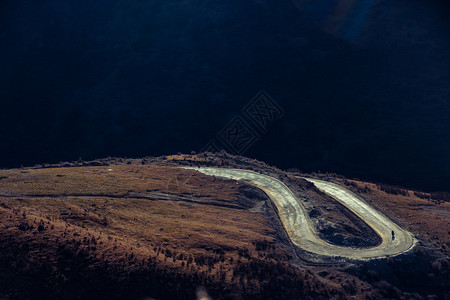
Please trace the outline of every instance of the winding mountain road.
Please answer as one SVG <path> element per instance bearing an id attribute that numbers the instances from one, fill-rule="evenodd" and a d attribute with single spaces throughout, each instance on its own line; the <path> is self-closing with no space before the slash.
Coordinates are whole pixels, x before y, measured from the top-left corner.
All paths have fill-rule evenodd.
<path id="1" fill-rule="evenodd" d="M 387 217 L 368 204 L 358 196 L 340 185 L 320 180 L 301 177 L 313 183 L 317 188 L 345 206 L 365 222 L 381 237 L 382 241 L 380 245 L 370 248 L 361 248 L 345 247 L 333 245 L 321 239 L 315 230 L 311 220 L 308 215 L 305 208 L 290 189 L 278 179 L 247 170 L 203 167 L 184 167 L 189 169 L 193 169 L 207 175 L 236 180 L 248 180 L 250 184 L 264 191 L 270 198 L 277 208 L 279 216 L 292 242 L 306 251 L 326 256 L 341 257 L 360 260 L 367 260 L 398 255 L 413 249 L 416 241 L 411 233 L 403 229 Z M 391 231 L 395 231 L 395 239 L 392 238 Z"/>

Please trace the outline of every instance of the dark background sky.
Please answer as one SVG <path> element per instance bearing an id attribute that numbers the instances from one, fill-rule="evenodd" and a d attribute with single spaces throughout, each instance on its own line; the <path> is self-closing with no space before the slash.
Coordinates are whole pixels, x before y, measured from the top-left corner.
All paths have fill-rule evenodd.
<path id="1" fill-rule="evenodd" d="M 307 171 L 319 170 L 426 190 L 449 190 L 450 148 L 450 32 L 448 7 L 437 1 L 395 0 L 285 1 L 281 0 L 175 1 L 109 1 L 0 0 L 0 167 L 6 167 L 112 156 L 141 157 L 199 150 L 223 128 L 262 89 L 266 90 L 287 112 L 244 154 L 283 168 L 297 168 Z"/>

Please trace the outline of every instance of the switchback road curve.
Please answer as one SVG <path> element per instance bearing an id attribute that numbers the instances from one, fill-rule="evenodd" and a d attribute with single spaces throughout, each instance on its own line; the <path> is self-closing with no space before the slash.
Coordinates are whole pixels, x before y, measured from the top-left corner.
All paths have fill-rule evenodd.
<path id="1" fill-rule="evenodd" d="M 371 248 L 361 248 L 345 247 L 333 245 L 321 239 L 315 230 L 311 220 L 308 215 L 305 208 L 290 189 L 286 185 L 276 178 L 247 170 L 204 167 L 199 168 L 187 167 L 189 169 L 194 169 L 207 175 L 236 180 L 248 180 L 250 184 L 264 191 L 270 198 L 277 208 L 279 216 L 292 242 L 299 247 L 309 252 L 325 256 L 342 257 L 360 260 L 366 260 L 399 255 L 412 249 L 416 241 L 413 235 L 399 226 L 387 217 L 368 204 L 361 198 L 340 185 L 316 179 L 303 178 L 313 183 L 317 188 L 345 206 L 365 222 L 381 237 L 382 241 L 379 245 Z M 391 231 L 395 231 L 395 239 L 392 239 Z"/>

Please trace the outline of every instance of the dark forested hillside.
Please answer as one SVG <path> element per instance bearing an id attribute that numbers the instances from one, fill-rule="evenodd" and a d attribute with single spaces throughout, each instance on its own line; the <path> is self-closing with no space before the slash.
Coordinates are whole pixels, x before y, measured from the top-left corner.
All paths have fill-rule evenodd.
<path id="1" fill-rule="evenodd" d="M 449 178 L 449 117 L 450 39 L 447 8 L 434 1 L 352 1 L 348 0 L 318 1 L 233 0 L 229 1 L 109 1 L 3 0 L 0 6 L 0 167 L 13 167 L 38 163 L 115 156 L 137 157 L 200 150 L 226 126 L 260 90 L 264 90 L 282 107 L 284 114 L 269 126 L 267 132 L 257 131 L 259 139 L 244 154 L 283 167 L 296 167 L 306 171 L 320 170 L 338 172 L 345 175 L 433 191 L 447 190 Z"/>

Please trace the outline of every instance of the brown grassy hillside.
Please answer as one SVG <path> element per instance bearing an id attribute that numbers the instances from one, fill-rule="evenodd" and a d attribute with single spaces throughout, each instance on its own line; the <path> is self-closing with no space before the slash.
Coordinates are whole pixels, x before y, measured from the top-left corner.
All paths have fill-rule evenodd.
<path id="1" fill-rule="evenodd" d="M 3 269 L 2 291 L 4 295 L 23 297 L 40 296 L 42 286 L 33 286 L 34 279 L 24 280 L 36 272 L 48 277 L 45 284 L 54 295 L 74 298 L 70 291 L 78 288 L 86 290 L 87 279 L 97 282 L 96 272 L 109 272 L 107 282 L 127 282 L 136 274 L 143 271 L 151 279 L 147 287 L 132 296 L 180 296 L 175 276 L 183 276 L 184 284 L 213 286 L 218 282 L 227 286 L 236 285 L 255 290 L 250 292 L 259 294 L 260 284 L 254 274 L 244 279 L 240 274 L 248 273 L 248 268 L 261 269 L 268 274 L 272 269 L 279 270 L 281 278 L 292 272 L 303 279 L 306 274 L 291 267 L 288 262 L 291 255 L 283 246 L 274 242 L 275 231 L 264 217 L 247 209 L 238 196 L 241 185 L 231 181 L 215 179 L 190 170 L 171 167 L 134 165 L 116 165 L 107 167 L 84 167 L 13 170 L 0 171 L 0 217 L 2 229 L 0 233 Z M 85 265 L 77 271 L 73 270 L 74 257 L 83 261 Z M 9 283 L 5 268 L 11 268 L 18 273 Z M 167 282 L 160 283 L 158 276 L 171 279 Z M 61 268 L 61 259 L 67 263 L 67 267 Z M 51 287 L 52 282 L 57 282 L 58 286 Z M 115 291 L 119 293 L 130 292 L 126 290 Z M 193 290 L 185 295 L 193 296 Z"/>
<path id="2" fill-rule="evenodd" d="M 146 297 L 161 299 L 193 299 L 201 286 L 215 299 L 309 299 L 349 298 L 423 297 L 427 295 L 443 295 L 448 267 L 447 253 L 439 256 L 430 245 L 433 236 L 440 240 L 446 252 L 448 245 L 445 234 L 446 223 L 439 227 L 430 216 L 445 214 L 447 207 L 443 210 L 431 201 L 418 198 L 412 193 L 406 196 L 395 197 L 367 183 L 360 182 L 348 183 L 350 188 L 357 190 L 375 206 L 416 234 L 423 234 L 423 249 L 395 259 L 358 264 L 351 262 L 309 262 L 290 244 L 266 195 L 245 183 L 213 178 L 194 171 L 175 167 L 177 163 L 215 165 L 240 167 L 245 166 L 280 178 L 293 188 L 298 196 L 307 201 L 307 210 L 313 215 L 320 211 L 320 217 L 316 217 L 317 226 L 340 222 L 361 231 L 363 226 L 322 195 L 288 174 L 259 162 L 242 158 L 177 155 L 160 159 L 118 160 L 107 162 L 65 164 L 53 167 L 0 170 L 0 296 L 13 299 L 139 299 Z M 400 279 L 410 270 L 405 266 L 419 264 L 423 268 L 420 274 L 434 278 L 435 283 L 419 288 Z M 421 201 L 429 206 L 420 206 Z"/>

